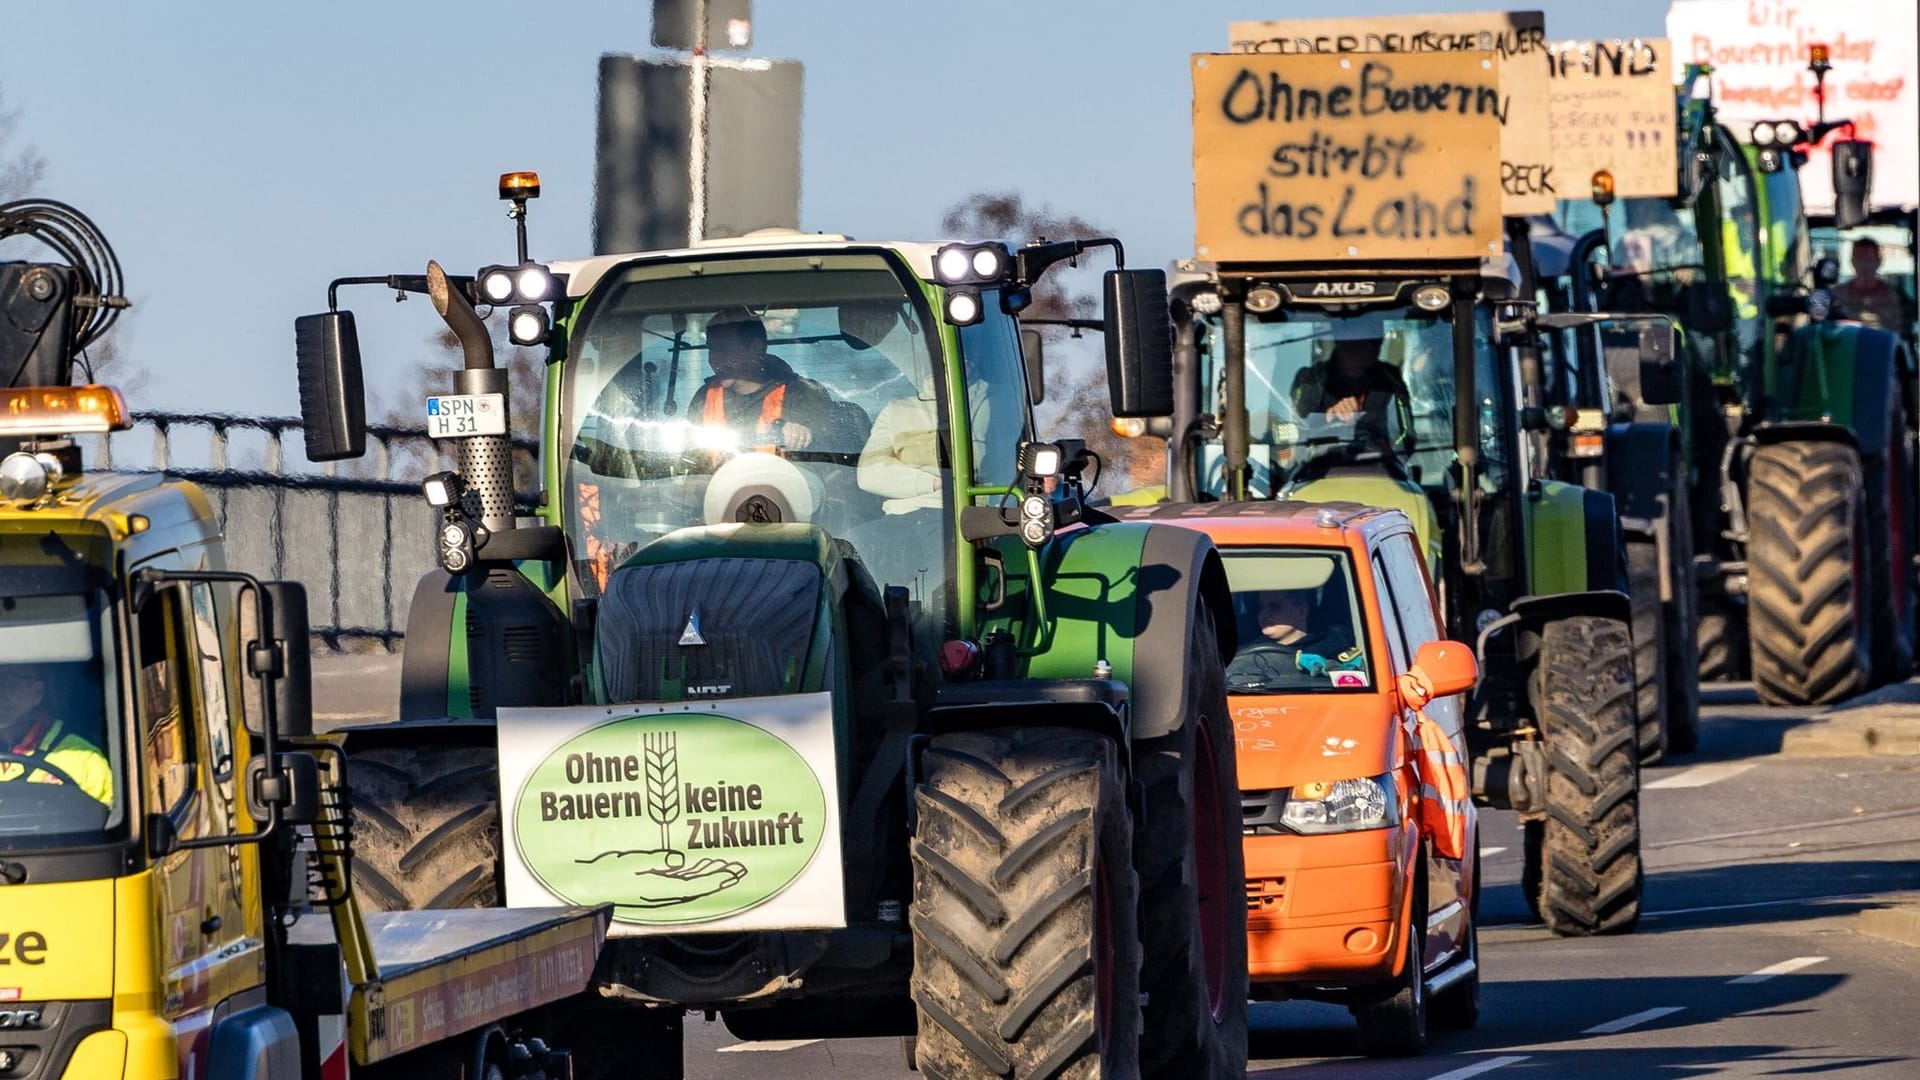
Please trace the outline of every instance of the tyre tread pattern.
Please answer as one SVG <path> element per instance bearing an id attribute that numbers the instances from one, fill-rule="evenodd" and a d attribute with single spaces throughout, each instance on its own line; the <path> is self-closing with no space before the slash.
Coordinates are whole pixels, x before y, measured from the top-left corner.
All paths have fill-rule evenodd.
<path id="1" fill-rule="evenodd" d="M 1857 451 L 1841 443 L 1787 442 L 1758 447 L 1749 463 L 1748 508 L 1749 633 L 1753 682 L 1761 700 L 1770 705 L 1803 706 L 1830 704 L 1865 689 L 1871 674 L 1870 614 L 1859 610 L 1866 583 L 1856 581 L 1855 541 L 1864 526 L 1862 472 Z"/>
<path id="2" fill-rule="evenodd" d="M 1131 834 L 1117 747 L 1104 735 L 1063 729 L 1028 728 L 947 735 L 933 740 L 923 755 L 923 782 L 915 797 L 920 822 L 912 847 L 915 898 L 910 912 L 915 957 L 911 992 L 920 1015 L 915 1056 L 921 1073 L 934 1077 L 1092 1077 L 1102 1075 L 1095 1016 L 1094 875 L 1104 868 L 1114 939 L 1112 1036 L 1106 1075 L 1132 1076 L 1139 1030 L 1137 933 L 1132 916 L 1137 890 L 1130 859 Z"/>
<path id="3" fill-rule="evenodd" d="M 1639 918 L 1642 880 L 1638 793 L 1639 777 L 1628 627 L 1617 620 L 1587 616 L 1550 621 L 1542 632 L 1542 736 L 1548 744 L 1547 814 L 1539 826 L 1537 879 L 1539 915 L 1551 931 L 1565 937 L 1631 932 Z"/>
<path id="4" fill-rule="evenodd" d="M 505 901 L 499 879 L 502 849 L 495 752 L 485 748 L 451 747 L 388 747 L 351 754 L 347 766 L 354 833 L 354 886 L 363 904 L 375 911 L 496 907 Z"/>

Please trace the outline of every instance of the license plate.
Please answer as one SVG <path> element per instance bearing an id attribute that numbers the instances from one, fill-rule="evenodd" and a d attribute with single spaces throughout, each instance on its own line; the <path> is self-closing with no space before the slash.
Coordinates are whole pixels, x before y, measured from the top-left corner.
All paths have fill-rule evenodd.
<path id="1" fill-rule="evenodd" d="M 499 394 L 433 396 L 426 399 L 428 436 L 435 438 L 452 438 L 487 435 L 502 435 L 506 433 L 506 409 L 503 395 Z"/>

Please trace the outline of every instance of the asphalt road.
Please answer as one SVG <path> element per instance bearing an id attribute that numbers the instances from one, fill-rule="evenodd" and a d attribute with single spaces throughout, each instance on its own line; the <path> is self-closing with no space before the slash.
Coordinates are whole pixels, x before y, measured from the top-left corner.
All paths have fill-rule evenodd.
<path id="1" fill-rule="evenodd" d="M 1558 940 L 1527 920 L 1518 890 L 1520 829 L 1510 813 L 1484 813 L 1483 992 L 1481 1024 L 1472 1033 L 1437 1032 L 1424 1058 L 1374 1062 L 1357 1056 L 1352 1022 L 1343 1008 L 1306 1003 L 1254 1005 L 1249 1076 L 1405 1078 L 1792 1076 L 1912 1078 L 1920 1069 L 1920 948 L 1861 932 L 1858 913 L 1873 907 L 1920 902 L 1920 757 L 1794 757 L 1781 754 L 1784 733 L 1813 721 L 1807 713 L 1760 708 L 1747 690 L 1709 687 L 1700 751 L 1645 773 L 1642 806 L 1647 882 L 1641 929 L 1632 936 L 1593 940 Z M 718 1024 L 689 1019 L 686 1053 L 689 1078 L 766 1076 L 789 1080 L 871 1080 L 908 1077 L 897 1040 L 843 1040 L 742 1044 Z"/>

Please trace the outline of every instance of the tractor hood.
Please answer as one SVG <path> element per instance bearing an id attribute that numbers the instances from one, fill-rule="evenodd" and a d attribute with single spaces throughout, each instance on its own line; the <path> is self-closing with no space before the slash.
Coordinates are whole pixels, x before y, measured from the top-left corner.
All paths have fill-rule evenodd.
<path id="1" fill-rule="evenodd" d="M 1244 792 L 1291 788 L 1306 782 L 1382 775 L 1399 764 L 1399 729 L 1390 695 L 1383 694 L 1229 696 L 1229 711 L 1236 725 L 1239 785 Z"/>

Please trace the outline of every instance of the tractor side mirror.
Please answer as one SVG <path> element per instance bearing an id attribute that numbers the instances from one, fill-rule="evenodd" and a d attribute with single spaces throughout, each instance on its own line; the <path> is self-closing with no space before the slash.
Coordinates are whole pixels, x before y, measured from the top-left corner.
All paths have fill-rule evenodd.
<path id="1" fill-rule="evenodd" d="M 365 451 L 365 399 L 360 355 L 352 312 L 335 310 L 295 318 L 297 374 L 307 456 L 314 463 L 361 457 Z"/>
<path id="2" fill-rule="evenodd" d="M 1683 398 L 1683 375 L 1678 360 L 1675 330 L 1671 323 L 1662 320 L 1657 323 L 1643 323 L 1639 329 L 1638 342 L 1640 389 L 1641 400 L 1650 405 L 1678 404 Z"/>
<path id="3" fill-rule="evenodd" d="M 1436 699 L 1471 691 L 1478 681 L 1478 665 L 1472 648 L 1464 643 L 1450 640 L 1428 641 L 1418 648 L 1412 669 L 1422 676 L 1432 698 Z"/>
<path id="4" fill-rule="evenodd" d="M 1169 415 L 1174 411 L 1172 345 L 1172 326 L 1169 312 L 1165 273 L 1160 269 L 1132 270 L 1108 270 L 1103 281 L 1107 371 L 1112 412 L 1115 417 L 1149 417 Z"/>
<path id="5" fill-rule="evenodd" d="M 1045 394 L 1044 361 L 1044 341 L 1039 329 L 1023 328 L 1020 330 L 1022 350 L 1031 405 L 1038 405 L 1044 402 Z"/>
<path id="6" fill-rule="evenodd" d="M 270 598 L 271 625 L 262 635 L 257 600 L 250 589 L 242 591 L 239 612 L 241 646 L 245 655 L 253 655 L 254 644 L 269 639 L 280 643 L 281 666 L 274 679 L 275 736 L 302 738 L 312 735 L 312 704 L 309 611 L 305 587 L 297 582 L 262 582 Z M 257 679 L 251 678 L 246 682 L 245 713 L 247 730 L 256 738 L 264 737 L 263 725 L 265 710 Z"/>
<path id="7" fill-rule="evenodd" d="M 265 821 L 269 805 L 279 805 L 282 825 L 310 825 L 319 818 L 321 788 L 317 761 L 313 755 L 303 752 L 284 752 L 275 755 L 279 768 L 269 771 L 264 756 L 256 755 L 247 763 L 245 791 L 250 815 L 257 821 Z"/>
<path id="8" fill-rule="evenodd" d="M 1687 324 L 1692 332 L 1704 335 L 1716 335 L 1728 332 L 1733 327 L 1733 309 L 1727 282 L 1720 280 L 1709 279 L 1690 282 L 1685 288 L 1685 302 L 1687 313 Z"/>
<path id="9" fill-rule="evenodd" d="M 1868 219 L 1873 155 L 1871 142 L 1843 139 L 1833 144 L 1831 153 L 1835 227 L 1843 230 L 1865 223 Z"/>

